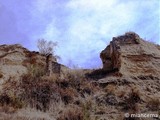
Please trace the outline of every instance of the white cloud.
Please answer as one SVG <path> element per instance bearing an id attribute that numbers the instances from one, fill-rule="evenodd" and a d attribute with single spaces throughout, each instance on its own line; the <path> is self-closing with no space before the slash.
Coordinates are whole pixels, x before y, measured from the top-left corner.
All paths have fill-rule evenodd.
<path id="1" fill-rule="evenodd" d="M 86 66 L 85 61 L 87 64 L 87 60 L 89 60 L 96 57 L 99 62 L 98 66 L 95 60 L 90 61 L 91 64 L 95 63 L 98 67 L 101 63 L 99 57 L 99 55 L 100 51 L 104 49 L 113 36 L 119 35 L 121 31 L 123 33 L 127 30 L 125 29 L 129 30 L 131 26 L 133 25 L 129 26 L 126 24 L 133 23 L 134 25 L 133 20 L 134 22 L 134 18 L 132 15 L 134 11 L 134 6 L 129 5 L 129 7 L 127 7 L 123 4 L 116 4 L 119 2 L 116 0 L 100 0 L 102 1 L 96 0 L 80 0 L 74 1 L 76 0 L 72 0 L 67 4 L 67 8 L 70 10 L 70 15 L 68 19 L 67 19 L 69 26 L 69 28 L 67 32 L 69 40 L 68 45 L 69 49 L 71 49 L 74 51 L 71 56 L 72 56 L 72 59 L 76 59 L 78 58 L 74 56 L 80 55 L 83 59 L 79 59 L 78 63 L 84 67 Z M 101 38 L 105 38 L 105 40 L 103 39 Z"/>
<path id="2" fill-rule="evenodd" d="M 58 35 L 60 35 L 60 31 L 54 26 L 55 24 L 54 20 L 49 24 L 47 25 L 45 30 L 44 31 L 44 35 L 43 33 L 42 38 L 45 38 L 47 40 L 59 40 L 57 39 L 61 36 Z"/>
<path id="3" fill-rule="evenodd" d="M 117 0 L 101 0 L 100 2 L 97 0 L 92 0 L 94 1 L 88 0 L 81 0 L 77 1 L 70 1 L 68 4 L 69 10 L 73 12 L 72 13 L 69 19 L 70 24 L 70 28 L 71 34 L 75 35 L 79 38 L 85 37 L 84 39 L 92 38 L 95 34 L 97 34 L 103 36 L 108 36 L 108 34 L 112 34 L 113 35 L 117 34 L 117 29 L 121 28 L 122 30 L 131 29 L 129 28 L 133 26 L 128 26 L 129 23 L 133 23 L 134 19 L 133 12 L 134 14 L 133 7 L 135 7 L 130 5 L 127 7 L 123 4 L 117 4 Z"/>
<path id="4" fill-rule="evenodd" d="M 102 1 L 96 0 L 70 0 L 69 4 L 68 2 L 68 7 L 73 8 L 74 8 L 78 9 L 76 8 L 80 9 L 78 8 L 82 9 L 82 8 L 86 10 L 86 9 L 97 10 L 101 11 L 103 9 L 100 9 L 105 7 L 108 8 L 113 6 L 117 1 L 118 0 L 100 0 Z"/>
<path id="5" fill-rule="evenodd" d="M 118 35 L 123 34 L 128 31 L 136 30 L 141 36 L 147 35 L 151 36 L 149 30 L 155 28 L 157 23 L 157 19 L 153 20 L 151 24 L 149 19 L 153 16 L 154 17 L 157 15 L 158 11 L 154 8 L 156 4 L 156 0 L 151 1 L 141 0 L 142 1 L 129 0 L 125 2 L 118 0 L 71 0 L 63 5 L 63 7 L 59 7 L 59 4 L 56 4 L 56 0 L 48 0 L 41 2 L 41 0 L 36 0 L 37 2 L 36 8 L 39 12 L 43 14 L 46 12 L 53 12 L 53 14 L 49 14 L 54 18 L 47 25 L 42 36 L 50 40 L 59 40 L 59 46 L 58 52 L 62 59 L 64 64 L 70 63 L 68 61 L 72 60 L 74 64 L 78 64 L 83 67 L 88 67 L 99 66 L 101 63 L 99 57 L 99 52 L 106 47 L 106 46 L 113 37 Z M 65 16 L 55 16 L 55 14 L 60 14 L 64 15 L 64 11 L 68 11 L 68 14 Z M 63 23 L 67 24 L 67 28 L 63 29 L 63 24 Z M 57 26 L 57 24 L 62 26 L 60 29 Z M 145 25 L 145 29 L 140 27 Z M 58 8 L 55 12 L 55 7 Z M 91 61 L 89 66 L 88 61 Z"/>

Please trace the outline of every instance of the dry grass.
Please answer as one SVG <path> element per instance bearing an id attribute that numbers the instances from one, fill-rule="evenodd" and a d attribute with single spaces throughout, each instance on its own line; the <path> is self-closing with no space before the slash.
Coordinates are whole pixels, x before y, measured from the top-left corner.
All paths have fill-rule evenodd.
<path id="1" fill-rule="evenodd" d="M 79 69 L 65 69 L 67 70 L 63 70 L 63 79 L 72 80 L 77 80 L 81 81 L 81 80 L 85 79 L 85 72 L 83 70 Z"/>
<path id="2" fill-rule="evenodd" d="M 3 108 L 7 107 L 5 108 L 12 107 L 15 109 L 22 108 L 23 107 L 23 103 L 18 97 L 9 95 L 10 94 L 4 93 L 0 95 L 0 106 L 5 107 Z"/>
<path id="3" fill-rule="evenodd" d="M 110 85 L 106 86 L 104 90 L 105 90 L 105 92 L 109 93 L 113 93 L 114 94 L 116 89 L 116 85 L 112 84 L 108 84 Z"/>
<path id="4" fill-rule="evenodd" d="M 22 98 L 26 103 L 32 105 L 30 106 L 35 107 L 40 110 L 47 111 L 45 110 L 49 109 L 50 102 L 51 100 L 56 101 L 58 101 L 60 97 L 59 90 L 58 86 L 55 83 L 52 79 L 42 79 L 40 76 L 39 78 L 35 77 L 31 77 L 27 75 L 25 77 L 24 75 L 21 81 L 20 87 L 22 87 L 19 89 L 23 90 L 23 93 L 21 94 Z"/>
<path id="5" fill-rule="evenodd" d="M 115 93 L 117 96 L 117 97 L 122 98 L 124 98 L 125 97 L 127 92 L 128 92 L 127 88 L 125 86 L 126 89 L 123 88 L 125 87 L 117 87 L 117 89 Z"/>
<path id="6" fill-rule="evenodd" d="M 0 120 L 56 120 L 55 117 L 51 116 L 47 113 L 42 112 L 40 111 L 35 110 L 37 109 L 26 108 L 25 109 L 21 109 L 16 112 L 17 113 L 11 114 L 1 113 Z"/>
<path id="7" fill-rule="evenodd" d="M 18 110 L 13 107 L 6 105 L 2 106 L 0 108 L 0 113 L 3 113 L 12 114 L 16 112 Z"/>
<path id="8" fill-rule="evenodd" d="M 0 79 L 1 77 L 2 79 L 3 75 L 0 71 Z"/>
<path id="9" fill-rule="evenodd" d="M 66 79 L 62 79 L 62 78 L 56 76 L 52 76 L 48 77 L 43 75 L 43 71 L 39 68 L 35 66 L 31 66 L 29 69 L 29 73 L 25 75 L 23 75 L 19 81 L 9 80 L 5 83 L 2 85 L 4 86 L 3 91 L 0 96 L 0 100 L 1 106 L 2 106 L 6 105 L 14 108 L 15 109 L 19 109 L 23 107 L 24 108 L 28 106 L 35 109 L 46 112 L 50 110 L 50 106 L 54 103 L 55 103 L 61 100 L 62 101 L 64 105 L 74 104 L 75 100 L 76 97 L 80 96 L 84 97 L 85 94 L 91 95 L 93 92 L 97 90 L 97 88 L 86 80 L 84 77 L 84 75 L 83 71 L 80 71 L 81 74 L 78 74 L 78 70 L 69 71 L 69 73 L 66 73 Z"/>
<path id="10" fill-rule="evenodd" d="M 124 101 L 123 110 L 128 111 L 130 110 L 136 112 L 134 111 L 138 111 L 139 107 L 138 109 L 138 105 L 137 102 L 138 104 L 141 100 L 141 95 L 139 91 L 135 89 L 132 89 L 130 95 L 129 93 L 128 99 L 127 97 Z"/>
<path id="11" fill-rule="evenodd" d="M 75 70 L 67 71 L 63 77 L 55 76 L 56 75 L 50 76 L 45 76 L 43 69 L 35 66 L 32 66 L 29 73 L 22 76 L 21 80 L 15 81 L 11 79 L 7 81 L 7 82 L 3 84 L 3 91 L 0 95 L 0 113 L 3 113 L 3 119 L 8 120 L 6 119 L 17 120 L 55 120 L 90 120 L 98 116 L 109 115 L 113 116 L 119 112 L 119 111 L 123 110 L 131 112 L 137 112 L 139 109 L 139 104 L 141 104 L 141 95 L 139 91 L 131 85 L 132 90 L 130 92 L 130 87 L 127 83 L 125 86 L 117 84 L 108 84 L 105 89 L 94 83 L 92 83 L 91 79 L 85 77 L 85 72 L 81 70 Z M 150 107 L 147 108 L 158 109 L 154 106 L 157 106 L 157 102 L 152 101 L 152 106 L 150 102 Z M 117 106 L 118 108 L 118 112 L 114 111 Z M 98 117 L 97 120 L 98 120 L 102 117 Z"/>
<path id="12" fill-rule="evenodd" d="M 41 77 L 46 74 L 45 68 L 42 67 L 37 65 L 32 65 L 28 67 L 28 71 L 29 71 L 28 75 L 34 78 L 35 77 Z"/>
<path id="13" fill-rule="evenodd" d="M 9 119 L 14 116 L 15 116 L 15 119 L 22 119 L 31 120 L 35 118 L 36 119 L 43 119 L 38 117 L 37 118 L 33 117 L 30 117 L 32 113 L 28 113 L 30 115 L 28 116 L 22 115 L 18 115 L 18 111 L 23 109 L 27 107 L 36 111 L 46 112 L 54 116 L 54 118 L 61 120 L 89 120 L 90 118 L 90 114 L 92 106 L 91 107 L 91 102 L 92 100 L 87 98 L 86 95 L 90 96 L 94 94 L 94 92 L 98 91 L 99 87 L 94 85 L 85 78 L 85 74 L 84 72 L 80 70 L 76 70 L 68 71 L 65 73 L 65 78 L 63 78 L 55 76 L 50 76 L 48 77 L 43 74 L 43 70 L 40 68 L 36 66 L 31 66 L 29 69 L 29 73 L 25 75 L 23 75 L 19 81 L 15 81 L 11 79 L 10 79 L 3 84 L 3 91 L 0 95 L 0 99 L 1 107 L 5 108 L 3 112 L 6 114 L 10 114 L 11 112 L 10 108 L 13 108 L 14 114 L 15 115 L 8 116 L 3 118 Z M 79 95 L 79 98 L 80 96 L 79 103 L 76 103 L 76 99 Z M 26 112 L 22 114 L 26 114 L 27 112 L 25 111 Z M 72 107 L 68 106 L 72 105 Z M 83 102 L 82 100 L 83 97 Z"/>
<path id="14" fill-rule="evenodd" d="M 61 113 L 59 118 L 56 120 L 85 120 L 84 117 L 84 115 L 82 109 L 76 106 L 70 106 L 68 107 Z"/>
<path id="15" fill-rule="evenodd" d="M 154 111 L 158 111 L 160 108 L 160 102 L 159 98 L 153 98 L 148 102 L 147 106 L 150 110 Z"/>
<path id="16" fill-rule="evenodd" d="M 4 86 L 3 91 L 0 96 L 0 102 L 2 106 L 6 104 L 7 105 L 9 105 L 15 108 L 19 108 L 27 106 L 29 106 L 33 108 L 37 108 L 38 110 L 47 111 L 45 110 L 49 109 L 50 101 L 53 100 L 57 101 L 60 97 L 59 96 L 58 90 L 58 86 L 56 86 L 55 82 L 51 80 L 47 79 L 42 79 L 42 77 L 38 77 L 32 76 L 29 74 L 22 76 L 21 80 L 19 81 L 14 81 L 10 80 L 6 82 L 3 86 Z"/>
<path id="17" fill-rule="evenodd" d="M 60 89 L 60 94 L 62 101 L 66 104 L 73 103 L 74 97 L 76 97 L 78 94 L 76 90 L 72 88 L 68 88 L 66 89 Z"/>

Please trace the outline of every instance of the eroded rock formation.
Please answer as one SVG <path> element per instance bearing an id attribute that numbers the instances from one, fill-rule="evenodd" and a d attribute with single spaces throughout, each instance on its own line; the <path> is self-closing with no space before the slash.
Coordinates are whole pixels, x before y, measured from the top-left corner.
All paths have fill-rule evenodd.
<path id="1" fill-rule="evenodd" d="M 127 32 L 129 33 L 125 33 L 125 35 L 114 37 L 113 38 L 109 45 L 101 52 L 100 56 L 102 60 L 103 64 L 103 70 L 108 71 L 112 71 L 117 70 L 124 75 L 137 75 L 135 76 L 142 75 L 149 75 L 151 74 L 155 76 L 160 74 L 160 53 L 159 46 L 145 41 L 140 38 L 139 35 L 133 32 Z"/>
<path id="2" fill-rule="evenodd" d="M 3 83 L 3 81 L 10 79 L 19 79 L 21 75 L 25 74 L 29 72 L 34 72 L 36 68 L 36 70 L 45 71 L 46 75 L 56 74 L 60 74 L 61 70 L 62 69 L 66 67 L 62 65 L 58 63 L 57 63 L 56 59 L 51 55 L 46 56 L 44 55 L 34 51 L 30 51 L 27 49 L 18 44 L 14 44 L 16 45 L 0 45 L 0 82 Z"/>

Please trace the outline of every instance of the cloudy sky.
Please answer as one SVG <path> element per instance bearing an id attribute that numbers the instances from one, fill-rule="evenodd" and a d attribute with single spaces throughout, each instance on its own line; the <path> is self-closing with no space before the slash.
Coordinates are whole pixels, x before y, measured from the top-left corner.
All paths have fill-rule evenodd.
<path id="1" fill-rule="evenodd" d="M 151 41 L 155 43 L 160 44 L 160 0 L 0 0 L 0 44 L 12 44 L 17 43 L 21 44 L 26 47 L 30 50 L 37 50 L 36 43 L 37 40 L 42 38 L 53 41 L 57 41 L 59 45 L 56 50 L 56 54 L 62 58 L 59 62 L 64 64 L 68 66 L 73 66 L 73 65 L 85 68 L 96 68 L 101 66 L 101 61 L 99 57 L 99 53 L 107 46 L 112 39 L 112 37 L 123 34 L 128 31 L 133 31 L 137 32 L 140 36 L 146 40 Z"/>

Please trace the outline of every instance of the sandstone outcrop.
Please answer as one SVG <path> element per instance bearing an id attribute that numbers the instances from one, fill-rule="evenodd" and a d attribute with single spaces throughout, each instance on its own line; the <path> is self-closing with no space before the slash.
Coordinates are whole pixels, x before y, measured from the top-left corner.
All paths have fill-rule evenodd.
<path id="1" fill-rule="evenodd" d="M 108 72 L 116 70 L 123 75 L 132 76 L 137 76 L 139 77 L 144 75 L 150 77 L 159 77 L 160 73 L 160 51 L 159 46 L 146 41 L 145 41 L 139 37 L 139 35 L 133 32 L 128 32 L 121 36 L 115 37 L 113 37 L 113 39 L 107 47 L 101 52 L 100 56 L 102 60 L 103 64 L 103 70 L 108 71 Z"/>
<path id="2" fill-rule="evenodd" d="M 105 94 L 98 95 L 97 100 L 105 104 L 110 105 L 115 105 L 118 101 L 118 105 L 124 105 L 122 110 L 127 110 L 127 112 L 132 110 L 138 112 L 136 111 L 141 111 L 140 113 L 144 113 L 142 111 L 151 111 L 157 113 L 158 113 L 160 102 L 159 100 L 160 96 L 160 46 L 146 41 L 139 37 L 139 35 L 133 32 L 128 32 L 121 36 L 115 37 L 113 39 L 107 47 L 101 52 L 100 56 L 102 60 L 103 64 L 103 68 L 99 70 L 101 71 L 99 72 L 103 72 L 103 76 L 97 79 L 96 79 L 95 83 L 98 83 L 101 87 L 105 89 L 107 93 L 111 93 L 109 97 Z M 133 108 L 140 103 L 143 107 L 139 108 L 141 107 Z M 153 108 L 151 109 L 149 108 L 150 104 Z M 156 106 L 155 109 L 153 106 Z M 98 76 L 100 75 L 102 74 L 98 74 Z"/>
<path id="3" fill-rule="evenodd" d="M 19 79 L 21 75 L 28 73 L 30 71 L 34 71 L 35 68 L 39 70 L 42 70 L 46 72 L 45 74 L 50 76 L 50 75 L 55 73 L 56 74 L 60 75 L 61 69 L 63 69 L 68 68 L 63 65 L 59 64 L 56 60 L 52 55 L 46 56 L 38 52 L 32 51 L 30 51 L 27 49 L 18 44 L 14 44 L 16 45 L 0 45 L 0 83 L 2 83 L 6 80 L 11 79 Z"/>

